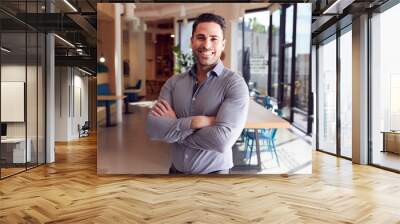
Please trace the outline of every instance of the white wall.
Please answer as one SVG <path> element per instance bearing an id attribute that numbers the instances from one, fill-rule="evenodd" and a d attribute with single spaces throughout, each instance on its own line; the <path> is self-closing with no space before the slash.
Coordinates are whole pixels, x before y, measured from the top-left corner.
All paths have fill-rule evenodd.
<path id="1" fill-rule="evenodd" d="M 79 137 L 78 128 L 78 124 L 83 125 L 88 119 L 88 78 L 83 76 L 83 73 L 74 68 L 68 67 L 56 67 L 55 100 L 55 141 L 70 141 Z"/>
<path id="2" fill-rule="evenodd" d="M 68 67 L 56 67 L 55 70 L 55 141 L 68 141 L 68 125 L 67 120 L 69 116 L 69 112 L 68 109 L 69 105 L 68 101 L 69 99 L 68 92 L 69 84 Z"/>
<path id="3" fill-rule="evenodd" d="M 142 80 L 141 92 L 140 95 L 146 95 L 145 89 L 146 71 L 146 58 L 149 58 L 146 54 L 146 32 L 136 31 L 131 27 L 128 32 L 129 32 L 129 45 L 127 46 L 129 49 L 129 56 L 130 68 L 129 81 L 131 85 L 135 85 L 137 80 Z"/>
<path id="4" fill-rule="evenodd" d="M 36 67 L 30 66 L 25 67 L 25 65 L 12 64 L 8 65 L 1 65 L 1 81 L 11 81 L 26 82 L 25 78 L 26 72 L 26 68 L 28 73 L 29 74 L 36 73 Z M 7 137 L 25 137 L 25 130 L 26 122 L 8 122 L 7 129 Z M 36 109 L 36 88 L 34 89 L 28 88 L 27 96 L 28 98 L 27 100 L 28 106 L 32 106 L 27 112 L 35 111 L 37 110 L 32 110 L 33 105 Z M 36 114 L 28 113 L 27 115 L 27 119 L 29 123 L 28 128 L 28 138 L 30 133 L 34 132 L 30 130 L 36 130 Z M 30 85 L 36 85 L 36 80 L 34 83 L 30 83 Z M 35 104 L 29 105 L 29 104 L 35 100 Z M 35 124 L 30 124 L 34 119 Z M 2 110 L 6 110 L 9 108 L 2 108 Z M 35 92 L 30 93 L 29 89 Z M 30 79 L 29 82 L 33 82 Z M 35 127 L 32 126 L 35 125 Z"/>

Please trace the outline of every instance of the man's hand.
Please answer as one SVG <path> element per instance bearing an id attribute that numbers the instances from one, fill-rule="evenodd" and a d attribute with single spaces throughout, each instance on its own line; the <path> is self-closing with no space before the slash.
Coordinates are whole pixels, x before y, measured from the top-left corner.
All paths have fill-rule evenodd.
<path id="1" fill-rule="evenodd" d="M 207 116 L 194 116 L 192 117 L 191 128 L 194 129 L 200 129 L 206 127 L 212 126 L 215 125 L 216 121 L 214 120 L 216 119 L 215 117 Z"/>
<path id="2" fill-rule="evenodd" d="M 176 119 L 176 115 L 174 110 L 172 108 L 168 103 L 167 101 L 160 99 L 152 108 L 151 113 L 155 116 L 162 117 L 166 117 Z"/>

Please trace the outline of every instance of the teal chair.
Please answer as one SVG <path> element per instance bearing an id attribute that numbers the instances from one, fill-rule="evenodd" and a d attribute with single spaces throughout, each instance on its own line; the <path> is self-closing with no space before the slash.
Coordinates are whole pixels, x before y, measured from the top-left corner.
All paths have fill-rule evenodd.
<path id="1" fill-rule="evenodd" d="M 279 160 L 276 149 L 276 135 L 277 131 L 276 127 L 271 129 L 261 129 L 259 133 L 260 147 L 260 151 L 264 151 L 261 148 L 266 147 L 266 151 L 272 152 L 271 153 L 272 158 L 274 158 L 274 156 L 277 163 L 280 167 Z M 246 129 L 244 133 L 245 139 L 246 158 L 249 160 L 249 165 L 251 162 L 252 154 L 255 149 L 256 140 L 255 136 L 255 132 L 248 129 Z"/>
<path id="2" fill-rule="evenodd" d="M 269 96 L 256 96 L 256 102 L 258 102 L 258 103 L 263 105 L 265 108 L 270 109 L 274 106 L 271 104 L 271 100 Z"/>
<path id="3" fill-rule="evenodd" d="M 283 115 L 283 114 L 282 110 L 278 109 L 276 109 L 275 108 L 274 113 L 280 117 L 284 116 Z"/>
<path id="4" fill-rule="evenodd" d="M 274 106 L 271 104 L 271 100 L 269 96 L 264 96 L 263 99 L 263 106 L 268 109 L 270 109 Z"/>

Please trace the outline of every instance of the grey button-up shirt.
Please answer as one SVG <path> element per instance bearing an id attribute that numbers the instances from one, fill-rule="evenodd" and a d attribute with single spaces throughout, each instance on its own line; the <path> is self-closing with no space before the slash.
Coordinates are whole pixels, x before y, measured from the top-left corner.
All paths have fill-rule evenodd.
<path id="1" fill-rule="evenodd" d="M 160 140 L 172 143 L 172 162 L 176 169 L 184 173 L 203 174 L 221 170 L 229 169 L 233 167 L 232 153 L 232 146 L 240 135 L 244 127 L 247 117 L 249 102 L 249 95 L 248 88 L 243 78 L 227 68 L 226 69 L 220 60 L 217 65 L 207 75 L 207 79 L 197 86 L 196 81 L 195 66 L 190 71 L 171 77 L 165 84 L 161 90 L 159 98 L 167 101 L 175 111 L 177 119 L 161 117 L 157 117 L 149 113 L 147 120 L 147 132 L 151 139 L 156 140 Z M 190 128 L 192 116 L 199 116 L 197 115 L 216 116 L 216 125 L 196 130 Z"/>

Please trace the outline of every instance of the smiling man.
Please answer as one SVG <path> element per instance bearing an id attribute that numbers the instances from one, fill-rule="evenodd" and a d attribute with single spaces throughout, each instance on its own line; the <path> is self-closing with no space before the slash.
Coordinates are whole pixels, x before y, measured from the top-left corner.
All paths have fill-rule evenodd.
<path id="1" fill-rule="evenodd" d="M 227 174 L 233 166 L 232 153 L 232 147 L 240 135 L 244 127 L 247 116 L 249 103 L 249 95 L 247 86 L 243 78 L 225 67 L 220 59 L 222 53 L 225 47 L 225 20 L 220 16 L 206 12 L 195 19 L 193 26 L 191 41 L 192 50 L 196 60 L 195 65 L 188 71 L 170 78 L 162 88 L 157 102 L 149 113 L 147 121 L 147 132 L 151 139 L 164 141 L 172 144 L 172 164 L 170 168 L 170 174 L 207 174 L 212 173 Z"/>

